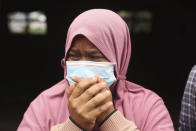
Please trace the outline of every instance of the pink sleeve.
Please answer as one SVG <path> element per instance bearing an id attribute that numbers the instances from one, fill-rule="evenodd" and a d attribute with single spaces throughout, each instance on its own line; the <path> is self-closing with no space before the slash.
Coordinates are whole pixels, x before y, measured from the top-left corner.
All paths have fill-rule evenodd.
<path id="1" fill-rule="evenodd" d="M 41 93 L 29 106 L 27 110 L 24 115 L 23 119 L 20 124 L 17 130 L 18 131 L 83 131 L 78 127 L 69 119 L 67 119 L 64 123 L 55 125 L 57 124 L 54 123 L 54 118 L 53 118 L 51 113 L 49 109 L 50 109 L 44 100 L 43 96 Z M 56 126 L 53 126 L 54 125 Z"/>
<path id="2" fill-rule="evenodd" d="M 143 129 L 145 131 L 174 131 L 173 123 L 170 117 L 170 115 L 162 99 L 158 99 L 151 107 L 150 111 L 147 113 L 149 114 L 146 120 L 145 125 Z"/>
<path id="3" fill-rule="evenodd" d="M 100 130 L 103 131 L 139 131 L 136 126 L 134 122 L 130 121 L 125 118 L 124 117 L 121 113 L 120 111 L 117 111 L 109 117 L 103 124 L 102 126 L 101 124 Z"/>
<path id="4" fill-rule="evenodd" d="M 134 123 L 131 121 L 126 120 L 122 114 L 118 111 L 116 111 L 111 117 L 106 120 L 100 128 L 101 131 L 139 131 Z M 83 131 L 75 125 L 69 118 L 65 123 L 62 123 L 52 127 L 51 130 L 52 131 Z"/>
<path id="5" fill-rule="evenodd" d="M 48 113 L 47 106 L 44 102 L 44 100 L 43 100 L 41 95 L 39 95 L 29 106 L 28 108 L 24 114 L 23 118 L 17 130 L 18 131 L 47 131 L 51 130 L 49 129 L 50 123 L 48 119 L 47 121 L 47 117 L 43 114 Z M 45 107 L 47 108 L 44 108 Z M 45 109 L 47 110 L 44 110 Z"/>
<path id="6" fill-rule="evenodd" d="M 75 125 L 70 119 L 67 119 L 67 121 L 63 123 L 53 126 L 50 131 L 83 131 Z"/>
<path id="7" fill-rule="evenodd" d="M 148 112 L 144 112 L 148 114 L 147 116 L 143 115 L 143 117 L 141 116 L 140 122 L 142 121 L 145 123 L 141 124 L 144 126 L 142 126 L 138 124 L 137 126 L 137 122 L 128 120 L 122 115 L 120 111 L 115 112 L 109 119 L 105 121 L 101 127 L 100 126 L 101 131 L 140 131 L 138 130 L 145 131 L 174 131 L 173 123 L 171 119 L 168 111 L 162 99 L 155 99 L 157 100 L 151 103 L 153 103 L 152 105 L 150 104 L 147 102 L 146 101 L 146 105 L 148 103 L 148 106 L 150 108 Z M 141 113 L 142 115 L 142 110 Z M 152 101 L 152 99 L 150 100 Z"/>

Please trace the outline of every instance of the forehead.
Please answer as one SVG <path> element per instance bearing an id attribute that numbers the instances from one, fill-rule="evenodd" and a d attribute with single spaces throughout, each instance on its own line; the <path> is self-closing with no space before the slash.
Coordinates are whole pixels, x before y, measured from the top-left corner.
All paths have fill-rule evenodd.
<path id="1" fill-rule="evenodd" d="M 81 49 L 89 49 L 100 50 L 95 46 L 93 46 L 95 45 L 84 36 L 82 35 L 77 35 L 73 40 L 71 46 L 70 50 L 71 49 L 75 48 L 74 49 L 76 48 Z"/>

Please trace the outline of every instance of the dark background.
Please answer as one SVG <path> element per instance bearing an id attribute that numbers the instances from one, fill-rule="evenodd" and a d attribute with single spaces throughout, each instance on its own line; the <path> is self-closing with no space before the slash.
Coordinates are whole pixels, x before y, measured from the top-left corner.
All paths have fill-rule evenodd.
<path id="1" fill-rule="evenodd" d="M 136 34 L 131 31 L 132 47 L 132 55 L 127 79 L 152 90 L 162 97 L 170 113 L 176 129 L 177 128 L 180 108 L 181 100 L 188 75 L 190 70 L 196 62 L 195 45 L 196 39 L 195 35 L 196 27 L 196 10 L 192 1 L 184 0 L 149 0 L 125 1 L 121 0 L 117 2 L 113 1 L 104 1 L 92 0 L 80 2 L 80 1 L 59 2 L 55 1 L 40 1 L 28 0 L 24 1 L 4 0 L 0 0 L 0 75 L 1 82 L 0 80 L 1 93 L 0 98 L 1 102 L 0 115 L 0 130 L 5 131 L 9 131 L 16 130 L 21 120 L 23 115 L 29 104 L 40 92 L 50 87 L 62 79 L 63 79 L 63 71 L 60 65 L 60 61 L 63 57 L 64 53 L 64 46 L 66 38 L 67 29 L 74 18 L 80 13 L 88 9 L 95 8 L 106 8 L 114 11 L 125 10 L 137 11 L 142 10 L 147 10 L 152 12 L 152 32 L 149 34 Z M 47 15 L 48 21 L 48 34 L 44 36 L 21 35 L 11 34 L 7 28 L 7 13 L 14 11 L 21 11 L 28 12 L 36 10 L 41 10 Z"/>

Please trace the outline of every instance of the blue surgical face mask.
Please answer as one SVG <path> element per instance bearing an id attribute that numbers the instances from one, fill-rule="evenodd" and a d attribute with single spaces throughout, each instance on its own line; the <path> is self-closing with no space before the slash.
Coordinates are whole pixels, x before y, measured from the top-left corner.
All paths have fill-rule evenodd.
<path id="1" fill-rule="evenodd" d="M 102 62 L 84 61 L 66 61 L 66 69 L 67 73 L 66 78 L 68 80 L 69 84 L 72 83 L 74 83 L 71 78 L 73 76 L 78 76 L 83 78 L 87 78 L 95 76 L 97 74 L 102 78 L 105 80 L 108 85 L 109 88 L 116 80 L 114 73 L 114 67 L 115 63 L 107 62 Z"/>

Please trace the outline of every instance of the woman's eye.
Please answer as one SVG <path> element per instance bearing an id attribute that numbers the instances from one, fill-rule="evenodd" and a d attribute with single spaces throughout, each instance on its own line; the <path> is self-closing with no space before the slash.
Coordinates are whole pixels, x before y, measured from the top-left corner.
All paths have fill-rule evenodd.
<path id="1" fill-rule="evenodd" d="M 79 59 L 81 57 L 79 55 L 71 54 L 69 54 L 68 57 L 68 59 Z"/>
<path id="2" fill-rule="evenodd" d="M 103 59 L 105 57 L 101 56 L 90 56 L 91 59 Z"/>

